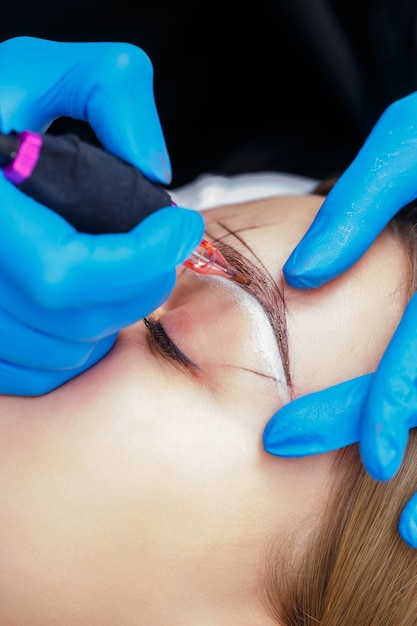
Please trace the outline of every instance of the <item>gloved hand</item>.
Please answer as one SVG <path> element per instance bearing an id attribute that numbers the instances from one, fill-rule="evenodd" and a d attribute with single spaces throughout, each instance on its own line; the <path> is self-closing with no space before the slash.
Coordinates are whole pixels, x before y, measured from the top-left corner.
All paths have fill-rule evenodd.
<path id="1" fill-rule="evenodd" d="M 362 460 L 367 470 L 375 479 L 384 481 L 390 479 L 400 467 L 407 442 L 409 428 L 417 425 L 417 300 L 415 295 L 409 304 L 398 328 L 375 374 L 365 376 L 299 399 L 281 409 L 270 421 L 264 433 L 264 447 L 270 453 L 282 456 L 301 456 L 328 451 L 359 441 Z M 284 274 L 287 282 L 295 288 L 306 289 L 319 286 L 339 275 L 359 259 L 395 213 L 417 196 L 417 92 L 389 106 L 375 126 L 356 158 L 330 192 L 306 235 L 292 253 L 284 266 Z M 417 496 L 413 496 L 403 511 L 399 526 L 401 536 L 411 547 L 417 547 Z"/>
<path id="2" fill-rule="evenodd" d="M 175 283 L 175 267 L 186 259 L 202 238 L 204 225 L 201 216 L 194 211 L 173 207 L 157 211 L 128 233 L 96 236 L 77 233 L 65 220 L 20 192 L 0 174 L 0 394 L 39 395 L 55 388 L 88 368 L 104 356 L 114 344 L 118 331 L 148 314 L 167 298 Z M 170 163 L 154 101 L 151 63 L 143 51 L 133 45 L 117 43 L 61 43 L 22 36 L 0 43 L 0 131 L 45 130 L 56 117 L 67 116 L 88 121 L 106 149 L 141 169 L 145 175 L 156 181 L 168 183 L 171 177 Z"/>

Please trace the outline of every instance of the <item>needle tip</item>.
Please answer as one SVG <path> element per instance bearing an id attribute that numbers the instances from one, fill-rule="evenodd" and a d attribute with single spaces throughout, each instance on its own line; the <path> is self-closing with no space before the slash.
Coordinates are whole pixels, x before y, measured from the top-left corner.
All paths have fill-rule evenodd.
<path id="1" fill-rule="evenodd" d="M 240 284 L 247 286 L 251 284 L 251 279 L 247 277 L 238 271 L 236 269 L 236 274 L 233 278 L 233 280 L 234 280 Z"/>

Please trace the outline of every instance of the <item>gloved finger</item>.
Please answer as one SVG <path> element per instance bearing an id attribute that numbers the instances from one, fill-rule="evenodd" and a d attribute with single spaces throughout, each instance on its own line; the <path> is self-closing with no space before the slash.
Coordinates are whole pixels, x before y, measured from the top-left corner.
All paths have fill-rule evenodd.
<path id="1" fill-rule="evenodd" d="M 406 504 L 400 516 L 398 527 L 400 535 L 405 542 L 412 548 L 417 548 L 417 494 L 414 494 Z"/>
<path id="2" fill-rule="evenodd" d="M 3 132 L 26 129 L 43 130 L 60 115 L 88 121 L 107 150 L 136 166 L 150 179 L 166 184 L 171 181 L 171 165 L 154 99 L 153 86 L 153 68 L 150 60 L 144 51 L 132 44 L 108 42 L 71 43 L 50 41 L 29 37 L 19 37 L 0 44 L 0 58 L 1 76 L 0 99 L 1 125 Z M 27 58 L 35 60 L 40 72 L 27 72 Z"/>
<path id="3" fill-rule="evenodd" d="M 417 92 L 389 106 L 380 118 L 353 162 L 338 181 L 325 200 L 310 228 L 289 257 L 283 269 L 285 278 L 290 285 L 302 289 L 318 287 L 342 273 L 360 258 L 394 214 L 417 196 Z"/>
<path id="4" fill-rule="evenodd" d="M 27 326 L 45 334 L 71 341 L 95 342 L 117 332 L 150 314 L 168 298 L 175 284 L 176 274 L 174 269 L 166 274 L 144 285 L 142 294 L 137 294 L 129 300 L 115 302 L 111 300 L 111 291 L 108 295 L 109 301 L 86 307 L 55 309 L 46 308 L 41 304 L 29 298 L 13 285 L 0 275 L 0 301 L 4 310 L 22 326 Z"/>
<path id="5" fill-rule="evenodd" d="M 396 473 L 401 464 L 408 438 L 409 428 L 417 426 L 417 299 L 415 294 L 408 304 L 397 329 L 383 356 L 370 386 L 369 393 L 364 409 L 361 434 L 360 450 L 364 465 L 371 476 L 378 480 L 388 480 Z"/>
<path id="6" fill-rule="evenodd" d="M 74 369 L 80 367 L 87 362 L 91 354 L 95 349 L 97 342 L 77 341 L 69 341 L 66 336 L 61 338 L 39 331 L 33 327 L 22 324 L 4 310 L 0 308 L 0 360 L 10 362 L 28 368 L 37 368 L 41 362 L 43 369 Z M 109 350 L 113 342 L 112 338 L 106 337 L 105 341 Z"/>
<path id="7" fill-rule="evenodd" d="M 109 351 L 117 338 L 114 335 L 112 345 L 110 338 L 104 342 L 97 343 L 84 364 L 80 368 L 59 370 L 49 369 L 33 369 L 0 360 L 0 394 L 9 395 L 32 396 L 37 396 L 45 394 L 77 376 L 79 374 L 84 372 L 104 357 Z"/>
<path id="8" fill-rule="evenodd" d="M 296 457 L 313 455 L 341 448 L 359 440 L 362 408 L 367 394 L 372 374 L 362 376 L 296 399 L 283 407 L 271 418 L 264 431 L 263 438 L 264 449 L 273 455 L 285 457 Z"/>
<path id="9" fill-rule="evenodd" d="M 0 194 L 4 185 L 8 184 L 9 188 L 2 198 L 3 205 L 0 217 L 0 266 L 4 276 L 32 299 L 47 308 L 55 309 L 94 305 L 110 301 L 127 300 L 143 294 L 144 287 L 149 288 L 157 277 L 165 274 L 185 260 L 202 239 L 204 228 L 202 216 L 194 211 L 177 207 L 169 207 L 155 212 L 128 233 L 118 234 L 90 235 L 79 233 L 61 217 L 21 193 L 9 183 L 0 177 Z"/>

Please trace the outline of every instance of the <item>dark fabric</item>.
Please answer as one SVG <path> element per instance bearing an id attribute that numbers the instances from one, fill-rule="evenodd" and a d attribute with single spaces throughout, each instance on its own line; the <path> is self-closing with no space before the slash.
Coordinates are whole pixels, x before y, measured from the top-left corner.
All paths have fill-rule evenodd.
<path id="1" fill-rule="evenodd" d="M 156 210 L 172 204 L 169 195 L 163 188 L 149 181 L 136 169 L 99 148 L 81 141 L 75 135 L 59 136 L 45 135 L 40 156 L 31 177 L 18 186 L 22 191 L 61 215 L 79 231 L 92 234 L 124 232 L 131 229 Z"/>
<path id="2" fill-rule="evenodd" d="M 417 2 L 413 0 L 260 0 L 250 3 L 233 0 L 166 0 L 133 2 L 129 0 L 43 1 L 20 0 L 9 4 L 0 21 L 0 37 L 27 34 L 62 40 L 108 40 L 129 41 L 142 47 L 151 57 L 155 71 L 155 95 L 172 162 L 174 187 L 186 183 L 202 172 L 230 174 L 264 170 L 286 171 L 322 178 L 340 172 L 349 164 L 380 114 L 389 103 L 417 89 Z M 75 131 L 92 142 L 94 134 L 82 124 L 61 120 L 51 128 L 51 132 Z"/>

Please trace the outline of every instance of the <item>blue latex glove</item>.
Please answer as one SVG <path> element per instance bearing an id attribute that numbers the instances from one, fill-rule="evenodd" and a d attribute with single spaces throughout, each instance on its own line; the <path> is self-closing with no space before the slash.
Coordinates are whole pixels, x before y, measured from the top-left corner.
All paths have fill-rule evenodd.
<path id="1" fill-rule="evenodd" d="M 375 374 L 362 377 L 299 399 L 281 409 L 270 421 L 264 433 L 264 446 L 268 452 L 282 456 L 300 456 L 328 451 L 359 441 L 362 460 L 367 470 L 375 479 L 384 481 L 390 479 L 400 467 L 407 442 L 409 428 L 417 426 L 417 300 L 415 295 L 410 302 L 398 328 Z M 287 282 L 295 288 L 306 289 L 319 286 L 339 275 L 359 259 L 395 213 L 417 196 L 417 92 L 389 106 L 381 117 L 353 162 L 330 192 L 308 232 L 290 256 L 283 269 Z M 417 547 L 417 496 L 413 496 L 405 508 L 400 519 L 399 529 L 402 537 L 410 546 Z"/>
<path id="2" fill-rule="evenodd" d="M 148 314 L 167 298 L 175 282 L 175 267 L 186 259 L 202 238 L 204 225 L 201 216 L 194 211 L 173 207 L 157 211 L 128 233 L 96 236 L 77 233 L 65 220 L 20 192 L 0 174 L 0 394 L 38 395 L 47 392 L 84 371 L 104 356 L 114 344 L 118 331 Z M 137 166 L 152 180 L 168 183 L 171 177 L 170 164 L 153 96 L 153 70 L 146 53 L 133 45 L 117 43 L 65 43 L 22 37 L 0 43 L 0 128 L 3 132 L 27 130 L 42 131 L 58 116 L 67 116 L 88 121 L 107 150 Z"/>

